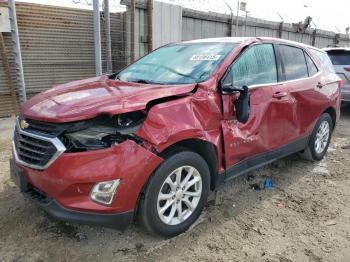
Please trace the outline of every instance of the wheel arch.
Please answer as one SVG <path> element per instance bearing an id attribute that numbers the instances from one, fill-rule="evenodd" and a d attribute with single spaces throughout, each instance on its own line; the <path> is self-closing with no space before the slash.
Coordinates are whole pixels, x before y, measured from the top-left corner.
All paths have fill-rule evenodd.
<path id="1" fill-rule="evenodd" d="M 159 153 L 159 157 L 166 158 L 167 156 L 183 150 L 188 150 L 197 153 L 207 162 L 210 172 L 210 187 L 212 191 L 214 189 L 217 182 L 218 172 L 218 159 L 217 150 L 215 145 L 207 141 L 195 138 L 187 139 L 179 141 L 171 145 L 160 152 Z"/>
<path id="2" fill-rule="evenodd" d="M 333 123 L 333 127 L 331 128 L 334 128 L 336 124 L 337 115 L 336 114 L 336 110 L 332 107 L 328 107 L 327 109 L 323 111 L 321 115 L 325 113 L 328 113 L 331 117 Z"/>

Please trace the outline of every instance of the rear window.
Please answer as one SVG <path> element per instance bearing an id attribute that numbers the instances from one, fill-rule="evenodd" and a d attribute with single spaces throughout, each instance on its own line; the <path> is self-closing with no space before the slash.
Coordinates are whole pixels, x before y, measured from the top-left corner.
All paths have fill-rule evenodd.
<path id="1" fill-rule="evenodd" d="M 333 65 L 350 65 L 350 51 L 340 50 L 334 50 L 330 51 L 327 51 L 328 54 L 331 60 Z"/>
<path id="2" fill-rule="evenodd" d="M 280 52 L 282 57 L 285 70 L 286 81 L 287 80 L 292 80 L 297 79 L 304 78 L 308 77 L 308 71 L 305 59 L 303 50 L 299 48 L 294 47 L 285 45 L 281 45 L 279 46 Z"/>

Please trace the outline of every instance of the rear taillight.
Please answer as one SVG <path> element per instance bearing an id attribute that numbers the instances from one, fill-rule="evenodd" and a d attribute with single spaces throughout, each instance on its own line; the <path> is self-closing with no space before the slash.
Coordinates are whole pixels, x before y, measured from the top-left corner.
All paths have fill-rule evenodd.
<path id="1" fill-rule="evenodd" d="M 345 67 L 344 70 L 346 70 L 346 71 L 350 72 L 350 67 Z"/>

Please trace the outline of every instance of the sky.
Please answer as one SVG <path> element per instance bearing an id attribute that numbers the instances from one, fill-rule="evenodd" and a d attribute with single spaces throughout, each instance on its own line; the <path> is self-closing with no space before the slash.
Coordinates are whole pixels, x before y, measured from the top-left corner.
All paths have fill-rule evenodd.
<path id="1" fill-rule="evenodd" d="M 249 12 L 249 16 L 278 22 L 282 21 L 290 23 L 296 23 L 303 20 L 310 15 L 313 19 L 312 27 L 332 31 L 339 33 L 345 33 L 345 28 L 350 26 L 350 0 L 334 0 L 330 1 L 320 0 L 245 0 Z M 204 11 L 211 11 L 225 13 L 229 13 L 230 11 L 225 2 L 233 9 L 234 15 L 237 10 L 237 0 L 161 0 L 161 1 L 175 4 L 179 4 L 185 7 L 191 8 Z M 92 8 L 92 0 L 21 0 L 21 2 L 33 2 L 43 4 L 58 5 L 62 6 L 75 7 Z M 119 4 L 121 0 L 110 0 L 111 11 L 119 11 L 126 9 Z M 240 15 L 246 15 L 242 11 Z M 101 4 L 104 1 L 100 0 Z"/>

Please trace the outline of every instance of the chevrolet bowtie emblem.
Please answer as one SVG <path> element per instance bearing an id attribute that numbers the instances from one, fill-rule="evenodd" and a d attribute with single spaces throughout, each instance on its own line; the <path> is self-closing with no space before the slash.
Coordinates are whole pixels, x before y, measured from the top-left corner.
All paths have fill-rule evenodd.
<path id="1" fill-rule="evenodd" d="M 21 120 L 20 123 L 20 127 L 21 129 L 25 129 L 29 127 L 29 122 L 28 124 L 25 120 Z"/>

